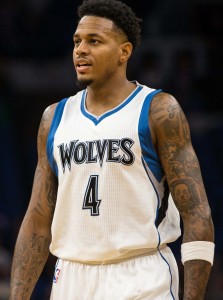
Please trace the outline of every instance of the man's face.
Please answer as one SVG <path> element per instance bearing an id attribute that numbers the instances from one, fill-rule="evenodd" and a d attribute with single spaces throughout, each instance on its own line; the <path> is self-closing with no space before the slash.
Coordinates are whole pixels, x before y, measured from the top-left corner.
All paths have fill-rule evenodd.
<path id="1" fill-rule="evenodd" d="M 74 35 L 74 44 L 73 59 L 78 81 L 87 85 L 92 84 L 99 85 L 113 77 L 116 73 L 118 69 L 120 56 L 120 46 L 125 40 L 124 35 L 116 29 L 115 31 L 112 21 L 104 18 L 92 16 L 85 16 L 80 21 Z"/>

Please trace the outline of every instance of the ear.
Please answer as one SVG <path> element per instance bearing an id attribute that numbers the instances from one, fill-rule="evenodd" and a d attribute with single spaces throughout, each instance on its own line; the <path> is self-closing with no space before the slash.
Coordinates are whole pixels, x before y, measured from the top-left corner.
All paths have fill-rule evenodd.
<path id="1" fill-rule="evenodd" d="M 126 43 L 122 43 L 120 46 L 120 63 L 123 63 L 127 61 L 131 55 L 132 53 L 133 47 L 131 43 L 129 42 L 124 42 Z"/>

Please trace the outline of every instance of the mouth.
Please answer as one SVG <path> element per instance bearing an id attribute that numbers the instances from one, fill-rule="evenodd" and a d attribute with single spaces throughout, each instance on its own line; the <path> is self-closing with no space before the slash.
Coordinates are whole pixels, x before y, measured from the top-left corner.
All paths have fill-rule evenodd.
<path id="1" fill-rule="evenodd" d="M 87 63 L 80 63 L 76 64 L 76 70 L 81 73 L 86 72 L 91 66 L 91 64 Z"/>
<path id="2" fill-rule="evenodd" d="M 81 58 L 77 59 L 76 58 L 75 66 L 76 64 L 76 70 L 81 73 L 85 72 L 91 67 L 91 63 L 88 60 Z"/>

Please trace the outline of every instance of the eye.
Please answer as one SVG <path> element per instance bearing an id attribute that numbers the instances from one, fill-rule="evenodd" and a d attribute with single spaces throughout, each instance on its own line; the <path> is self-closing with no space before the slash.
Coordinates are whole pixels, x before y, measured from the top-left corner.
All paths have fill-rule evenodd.
<path id="1" fill-rule="evenodd" d="M 91 39 L 90 42 L 92 44 L 97 44 L 99 41 L 95 39 Z"/>
<path id="2" fill-rule="evenodd" d="M 74 46 L 78 46 L 81 42 L 81 40 L 79 39 L 75 39 L 74 42 Z"/>

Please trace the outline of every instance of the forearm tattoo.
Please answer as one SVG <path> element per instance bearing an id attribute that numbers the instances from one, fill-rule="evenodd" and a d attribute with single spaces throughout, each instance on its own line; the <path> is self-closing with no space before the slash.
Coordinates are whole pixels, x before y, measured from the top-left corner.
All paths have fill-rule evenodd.
<path id="1" fill-rule="evenodd" d="M 204 298 L 207 281 L 210 273 L 211 267 L 211 266 L 208 262 L 201 260 L 193 260 L 185 262 L 184 271 L 184 287 L 185 285 L 184 293 L 184 300 L 203 300 Z"/>
<path id="2" fill-rule="evenodd" d="M 22 300 L 30 299 L 30 295 L 37 280 L 44 266 L 48 256 L 49 250 L 50 238 L 41 235 L 37 235 L 37 233 L 32 233 L 31 237 L 27 237 L 21 230 L 20 238 L 18 240 L 14 255 L 14 259 L 12 272 L 14 273 L 13 279 L 11 282 L 11 299 Z"/>

